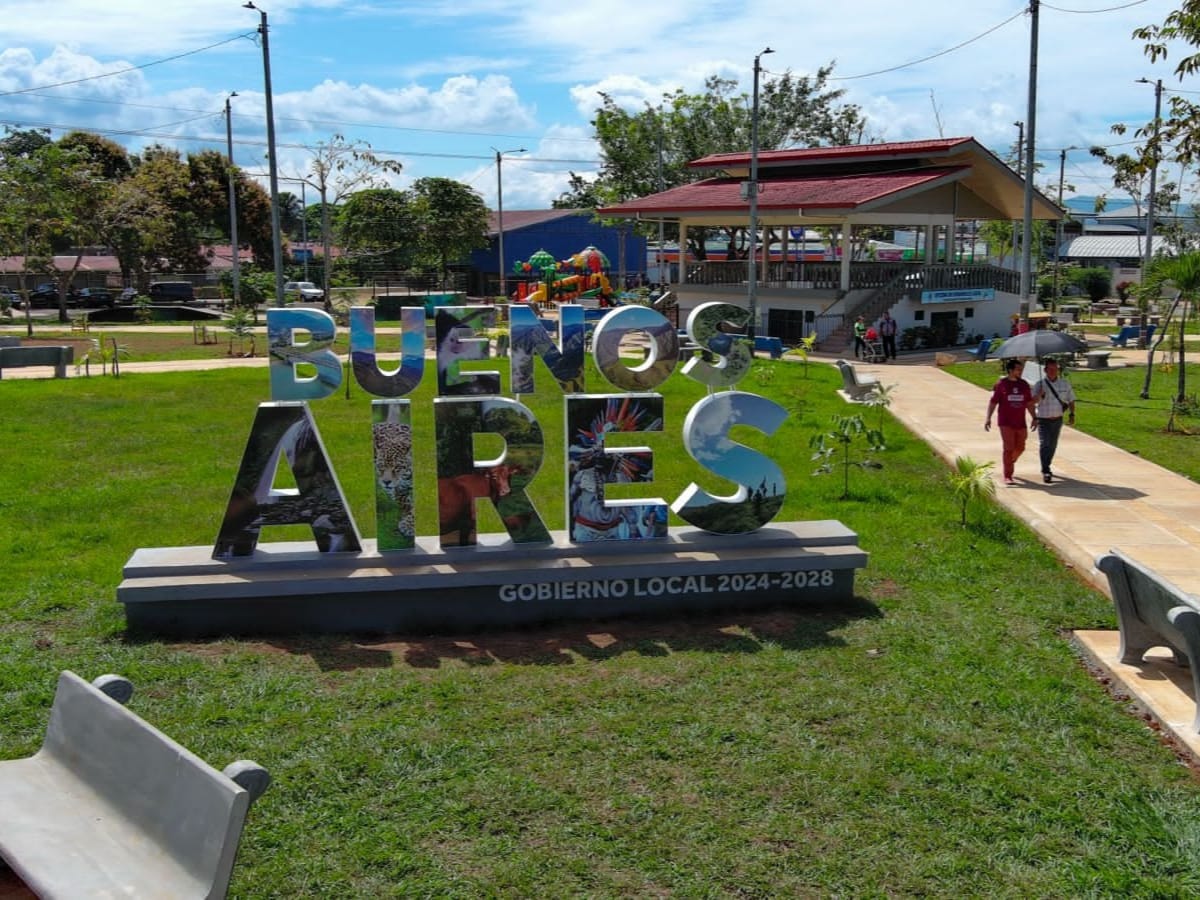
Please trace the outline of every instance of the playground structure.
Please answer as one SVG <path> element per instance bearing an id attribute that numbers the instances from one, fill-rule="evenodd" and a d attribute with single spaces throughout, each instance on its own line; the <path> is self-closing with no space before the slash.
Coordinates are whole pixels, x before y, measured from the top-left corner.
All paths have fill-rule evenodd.
<path id="1" fill-rule="evenodd" d="M 605 254 L 590 245 L 566 260 L 558 261 L 547 251 L 539 250 L 526 261 L 514 263 L 513 273 L 518 276 L 541 275 L 540 282 L 518 282 L 515 297 L 516 301 L 534 304 L 542 304 L 548 301 L 556 303 L 576 303 L 585 307 L 600 308 L 617 305 L 614 291 L 605 272 L 610 266 Z"/>

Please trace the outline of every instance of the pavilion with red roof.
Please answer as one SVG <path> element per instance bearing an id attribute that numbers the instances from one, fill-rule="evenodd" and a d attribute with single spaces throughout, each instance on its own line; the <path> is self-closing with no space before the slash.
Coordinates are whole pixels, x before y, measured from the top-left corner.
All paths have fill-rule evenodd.
<path id="1" fill-rule="evenodd" d="M 862 314 L 872 322 L 887 309 L 903 328 L 925 325 L 944 335 L 948 344 L 969 334 L 1007 334 L 1010 317 L 1020 303 L 1018 272 L 973 259 L 963 255 L 961 235 L 966 222 L 1023 219 L 1025 180 L 970 136 L 919 141 L 762 151 L 758 155 L 758 218 L 763 234 L 758 265 L 759 334 L 774 334 L 788 343 L 816 330 L 819 338 L 838 340 L 838 327 Z M 690 168 L 714 173 L 703 180 L 599 210 L 600 215 L 679 225 L 679 247 L 688 247 L 688 229 L 748 226 L 749 204 L 743 188 L 749 177 L 750 152 L 714 154 L 688 163 Z M 746 301 L 747 262 L 736 259 L 686 261 L 673 285 L 684 311 L 706 300 Z M 918 261 L 855 259 L 855 230 L 869 227 L 914 230 L 924 235 L 924 246 L 939 251 Z M 814 227 L 824 228 L 838 245 L 835 260 L 814 262 L 788 245 L 789 237 Z M 1063 213 L 1057 205 L 1037 190 L 1033 191 L 1033 219 L 1058 220 Z"/>

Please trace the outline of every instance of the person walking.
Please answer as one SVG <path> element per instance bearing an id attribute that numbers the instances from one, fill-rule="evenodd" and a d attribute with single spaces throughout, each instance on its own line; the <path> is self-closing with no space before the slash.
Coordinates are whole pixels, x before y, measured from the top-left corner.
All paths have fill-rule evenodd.
<path id="1" fill-rule="evenodd" d="M 1043 378 L 1034 385 L 1032 392 L 1034 402 L 1037 427 L 1039 434 L 1039 454 L 1044 483 L 1050 484 L 1054 479 L 1051 467 L 1065 418 L 1068 424 L 1074 426 L 1076 397 L 1069 382 L 1059 376 L 1059 362 L 1048 358 L 1044 363 Z"/>
<path id="2" fill-rule="evenodd" d="M 854 335 L 854 350 L 856 359 L 861 358 L 860 353 L 866 350 L 865 336 L 867 328 L 863 315 L 859 315 L 856 320 L 853 327 Z"/>
<path id="3" fill-rule="evenodd" d="M 879 323 L 879 331 L 882 341 L 885 360 L 886 359 L 896 360 L 896 345 L 897 323 L 885 310 Z"/>
<path id="4" fill-rule="evenodd" d="M 1002 440 L 1004 484 L 1011 486 L 1015 484 L 1015 463 L 1025 450 L 1028 433 L 1025 416 L 1028 411 L 1032 419 L 1032 426 L 1036 428 L 1037 419 L 1033 414 L 1033 398 L 1031 386 L 1021 377 L 1024 364 L 1020 359 L 1008 359 L 1005 363 L 1006 374 L 994 386 L 990 397 L 984 427 L 986 431 L 990 431 L 994 412 L 999 409 L 997 420 Z"/>

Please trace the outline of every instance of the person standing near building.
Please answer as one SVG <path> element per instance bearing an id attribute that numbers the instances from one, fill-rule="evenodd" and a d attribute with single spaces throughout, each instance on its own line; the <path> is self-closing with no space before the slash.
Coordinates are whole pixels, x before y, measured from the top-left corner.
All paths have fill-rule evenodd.
<path id="1" fill-rule="evenodd" d="M 1025 449 L 1028 433 L 1025 416 L 1028 411 L 1033 420 L 1032 424 L 1035 428 L 1037 420 L 1033 413 L 1033 399 L 1032 390 L 1028 383 L 1021 378 L 1024 363 L 1017 359 L 1008 359 L 1005 363 L 1006 375 L 995 384 L 990 397 L 984 427 L 986 431 L 990 431 L 994 412 L 999 409 L 997 420 L 1001 432 L 1003 453 L 1003 473 L 1004 483 L 1010 486 L 1014 484 L 1015 464 Z"/>
<path id="2" fill-rule="evenodd" d="M 854 335 L 854 350 L 856 359 L 859 359 L 861 352 L 866 351 L 865 336 L 867 328 L 863 315 L 859 315 L 856 320 L 853 327 Z"/>
<path id="3" fill-rule="evenodd" d="M 1039 454 L 1044 483 L 1050 484 L 1054 478 L 1051 467 L 1065 418 L 1068 424 L 1074 426 L 1076 397 L 1069 382 L 1059 376 L 1059 362 L 1048 358 L 1044 363 L 1043 378 L 1034 385 L 1032 392 L 1039 438 Z"/>
<path id="4" fill-rule="evenodd" d="M 896 360 L 896 345 L 897 323 L 885 310 L 879 323 L 879 331 L 882 341 L 885 360 L 886 359 Z"/>

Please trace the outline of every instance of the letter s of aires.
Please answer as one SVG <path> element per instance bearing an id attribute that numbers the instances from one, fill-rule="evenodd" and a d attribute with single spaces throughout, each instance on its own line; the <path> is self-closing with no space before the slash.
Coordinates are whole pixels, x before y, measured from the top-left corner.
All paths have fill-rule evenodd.
<path id="1" fill-rule="evenodd" d="M 672 510 L 690 524 L 709 532 L 724 534 L 750 533 L 768 522 L 779 512 L 786 494 L 786 482 L 783 473 L 774 461 L 758 452 L 730 439 L 727 434 L 734 425 L 748 425 L 771 437 L 787 417 L 787 410 L 768 399 L 745 392 L 728 391 L 710 395 L 697 402 L 688 413 L 683 430 L 684 447 L 694 459 L 712 472 L 737 484 L 738 490 L 730 496 L 713 496 L 692 482 L 672 505 Z"/>

